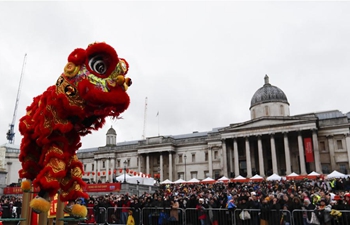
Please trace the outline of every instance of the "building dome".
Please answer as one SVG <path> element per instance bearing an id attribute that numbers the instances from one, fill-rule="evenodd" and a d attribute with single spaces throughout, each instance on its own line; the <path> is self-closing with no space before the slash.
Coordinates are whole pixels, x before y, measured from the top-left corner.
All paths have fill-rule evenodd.
<path id="1" fill-rule="evenodd" d="M 254 106 L 264 103 L 273 102 L 278 102 L 285 103 L 289 105 L 287 98 L 285 94 L 282 90 L 277 87 L 270 84 L 269 81 L 269 77 L 265 74 L 264 81 L 265 79 L 265 84 L 260 88 L 256 91 L 251 100 L 251 104 L 250 109 Z"/>
<path id="2" fill-rule="evenodd" d="M 106 144 L 107 146 L 116 145 L 117 134 L 115 130 L 114 130 L 112 126 L 111 127 L 107 132 L 106 135 Z"/>
<path id="3" fill-rule="evenodd" d="M 106 135 L 112 134 L 110 135 L 116 135 L 116 132 L 114 128 L 112 127 L 107 131 Z"/>

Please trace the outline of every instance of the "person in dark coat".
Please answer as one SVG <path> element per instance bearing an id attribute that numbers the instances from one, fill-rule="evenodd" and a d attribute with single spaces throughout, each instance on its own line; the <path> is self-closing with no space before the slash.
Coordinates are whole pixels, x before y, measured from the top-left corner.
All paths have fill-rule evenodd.
<path id="1" fill-rule="evenodd" d="M 269 225 L 278 225 L 280 224 L 281 214 L 280 212 L 281 206 L 277 197 L 273 197 L 271 201 L 270 202 L 270 216 Z"/>
<path id="2" fill-rule="evenodd" d="M 9 199 L 7 198 L 5 198 L 3 203 L 2 206 L 3 211 L 2 212 L 2 218 L 12 218 L 12 208 L 13 206 L 9 203 Z"/>
<path id="3" fill-rule="evenodd" d="M 237 207 L 237 209 L 241 211 L 240 213 L 244 211 L 242 210 L 247 210 L 251 209 L 250 201 L 249 203 L 248 200 L 249 197 L 247 195 L 243 194 L 243 195 L 239 197 Z M 241 223 L 239 224 L 246 225 L 250 224 L 250 220 L 240 220 Z M 248 211 L 249 214 L 252 212 Z"/>
<path id="4" fill-rule="evenodd" d="M 270 206 L 269 201 L 268 203 L 269 198 L 267 197 L 262 197 L 261 200 L 260 208 L 261 212 L 260 217 L 260 225 L 268 225 L 269 218 Z"/>

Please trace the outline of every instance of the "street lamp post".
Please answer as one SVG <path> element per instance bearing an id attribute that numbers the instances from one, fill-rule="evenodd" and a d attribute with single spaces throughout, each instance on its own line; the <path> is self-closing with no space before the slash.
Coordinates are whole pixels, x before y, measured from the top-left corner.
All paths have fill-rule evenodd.
<path id="1" fill-rule="evenodd" d="M 126 168 L 127 162 L 125 159 L 124 164 L 124 182 L 122 183 L 126 183 Z"/>
<path id="2" fill-rule="evenodd" d="M 187 156 L 185 155 L 184 155 L 185 169 L 184 179 L 186 182 L 186 160 Z"/>

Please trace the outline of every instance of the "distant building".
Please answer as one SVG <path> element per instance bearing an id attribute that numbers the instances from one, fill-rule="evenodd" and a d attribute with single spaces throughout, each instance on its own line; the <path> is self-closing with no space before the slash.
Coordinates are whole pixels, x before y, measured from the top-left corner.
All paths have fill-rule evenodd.
<path id="1" fill-rule="evenodd" d="M 92 181 L 110 182 L 117 176 L 123 173 L 125 168 L 132 171 L 151 175 L 160 174 L 160 180 L 169 179 L 173 181 L 181 178 L 187 180 L 192 178 L 203 179 L 207 177 L 217 178 L 223 175 L 230 177 L 242 176 L 251 177 L 256 174 L 266 176 L 275 173 L 281 175 L 287 175 L 293 172 L 300 174 L 306 174 L 314 171 L 320 173 L 328 174 L 334 170 L 347 174 L 350 167 L 350 125 L 349 121 L 350 113 L 344 114 L 337 110 L 290 116 L 289 103 L 285 94 L 281 89 L 270 84 L 268 76 L 265 76 L 265 84 L 256 91 L 251 100 L 250 112 L 252 120 L 231 124 L 225 127 L 216 128 L 206 132 L 194 132 L 190 134 L 148 137 L 144 140 L 138 140 L 118 143 L 116 131 L 111 126 L 106 135 L 106 145 L 101 147 L 82 149 L 77 152 L 78 158 L 83 162 L 85 174 L 84 179 Z M 13 159 L 14 150 L 11 146 L 5 145 L 0 148 L 6 148 L 5 169 L 11 177 L 7 176 L 7 184 L 18 180 L 18 176 L 19 162 Z"/>

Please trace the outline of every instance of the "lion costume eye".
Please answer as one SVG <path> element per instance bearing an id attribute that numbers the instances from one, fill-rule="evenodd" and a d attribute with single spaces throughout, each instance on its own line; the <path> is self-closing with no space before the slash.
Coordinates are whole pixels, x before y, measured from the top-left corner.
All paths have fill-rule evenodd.
<path id="1" fill-rule="evenodd" d="M 93 57 L 89 60 L 89 67 L 95 72 L 102 75 L 106 73 L 108 66 L 107 61 L 105 60 L 103 55 L 97 55 Z"/>

